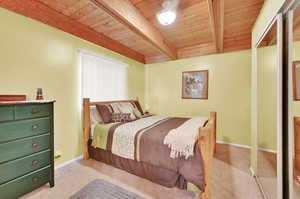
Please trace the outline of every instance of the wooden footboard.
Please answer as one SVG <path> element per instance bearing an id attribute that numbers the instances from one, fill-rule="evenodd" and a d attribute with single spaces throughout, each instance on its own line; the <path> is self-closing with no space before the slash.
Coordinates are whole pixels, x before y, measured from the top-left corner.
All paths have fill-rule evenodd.
<path id="1" fill-rule="evenodd" d="M 198 145 L 202 155 L 204 167 L 206 185 L 205 192 L 200 194 L 200 199 L 211 199 L 212 187 L 211 183 L 212 177 L 213 156 L 215 152 L 216 140 L 216 122 L 217 116 L 216 112 L 210 112 L 210 118 L 208 122 L 204 127 L 199 129 Z M 90 157 L 88 150 L 88 144 L 90 137 L 91 122 L 90 117 L 90 107 L 99 104 L 105 104 L 117 102 L 132 102 L 136 100 L 132 100 L 113 101 L 105 102 L 91 102 L 86 97 L 83 102 L 83 154 L 84 160 L 88 160 Z"/>
<path id="2" fill-rule="evenodd" d="M 216 142 L 216 112 L 211 112 L 210 115 L 210 119 L 205 127 L 199 129 L 198 145 L 200 149 L 202 155 L 204 167 L 206 185 L 205 190 L 205 192 L 201 194 L 200 195 L 199 199 L 211 199 L 212 189 L 212 177 L 213 161 L 213 157 L 215 152 Z"/>

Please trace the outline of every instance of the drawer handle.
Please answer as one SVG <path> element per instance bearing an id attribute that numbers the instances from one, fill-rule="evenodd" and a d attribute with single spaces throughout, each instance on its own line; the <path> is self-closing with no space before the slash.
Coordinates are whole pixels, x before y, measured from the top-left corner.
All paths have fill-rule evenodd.
<path id="1" fill-rule="evenodd" d="M 41 146 L 40 145 L 36 143 L 33 143 L 32 146 L 34 148 Z"/>
<path id="2" fill-rule="evenodd" d="M 40 179 L 38 178 L 32 178 L 32 182 L 36 183 L 39 182 Z"/>
<path id="3" fill-rule="evenodd" d="M 38 164 L 39 163 L 38 160 L 34 160 L 33 162 L 32 160 L 32 165 L 34 166 Z"/>
<path id="4" fill-rule="evenodd" d="M 39 128 L 39 126 L 37 125 L 33 125 L 32 128 L 32 130 L 38 130 Z"/>
<path id="5" fill-rule="evenodd" d="M 34 109 L 32 109 L 31 113 L 34 114 L 36 114 L 40 112 L 40 110 Z"/>

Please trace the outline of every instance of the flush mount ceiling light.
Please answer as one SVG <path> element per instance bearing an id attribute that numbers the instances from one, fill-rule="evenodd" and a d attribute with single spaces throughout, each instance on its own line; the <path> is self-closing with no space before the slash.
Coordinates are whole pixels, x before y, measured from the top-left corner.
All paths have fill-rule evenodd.
<path id="1" fill-rule="evenodd" d="M 157 13 L 157 18 L 160 23 L 160 24 L 164 25 L 168 25 L 172 24 L 176 20 L 177 14 L 177 8 L 179 4 L 179 0 L 165 0 L 162 5 L 162 9 L 161 11 Z"/>
<path id="2" fill-rule="evenodd" d="M 173 11 L 162 11 L 164 12 L 159 12 L 161 13 L 157 14 L 157 18 L 159 22 L 163 25 L 169 25 L 173 23 L 175 21 L 176 17 L 176 13 Z"/>

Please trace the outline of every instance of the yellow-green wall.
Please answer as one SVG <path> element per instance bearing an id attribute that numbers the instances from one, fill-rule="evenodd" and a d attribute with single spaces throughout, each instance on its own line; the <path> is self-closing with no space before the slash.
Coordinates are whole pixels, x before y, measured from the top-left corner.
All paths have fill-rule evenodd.
<path id="1" fill-rule="evenodd" d="M 217 140 L 250 146 L 250 91 L 251 51 L 247 50 L 237 52 L 213 55 L 154 64 L 146 65 L 146 85 L 145 100 L 146 108 L 155 113 L 164 114 L 175 116 L 208 116 L 210 111 L 217 111 Z M 202 70 L 200 69 L 209 69 L 209 96 L 208 100 L 190 99 L 181 99 L 182 71 Z"/>
<path id="2" fill-rule="evenodd" d="M 258 147 L 266 149 L 277 150 L 277 88 L 277 84 L 278 80 L 277 76 L 278 72 L 277 45 L 259 48 L 258 49 L 257 57 L 258 61 L 258 138 Z"/>
<path id="3" fill-rule="evenodd" d="M 144 100 L 144 65 L 83 40 L 66 33 L 59 30 L 1 8 L 0 10 L 0 94 L 27 94 L 30 99 L 34 99 L 36 88 L 43 88 L 46 98 L 56 99 L 55 108 L 55 149 L 62 151 L 62 157 L 56 161 L 56 165 L 72 159 L 81 155 L 82 151 L 81 134 L 81 123 L 80 106 L 78 54 L 78 49 L 85 49 L 103 55 L 122 61 L 129 64 L 128 72 L 129 76 L 128 79 L 129 97 L 133 98 L 138 97 L 143 104 Z"/>

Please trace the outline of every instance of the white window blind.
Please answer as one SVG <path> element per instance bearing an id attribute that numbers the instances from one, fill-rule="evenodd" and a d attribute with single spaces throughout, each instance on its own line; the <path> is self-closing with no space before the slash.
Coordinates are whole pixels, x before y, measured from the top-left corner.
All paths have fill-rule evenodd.
<path id="1" fill-rule="evenodd" d="M 82 77 L 81 78 L 82 89 L 81 93 L 83 98 L 89 98 L 93 101 L 99 101 L 122 100 L 128 98 L 127 79 L 127 64 L 111 59 L 97 55 L 88 51 L 80 50 L 80 60 Z"/>

